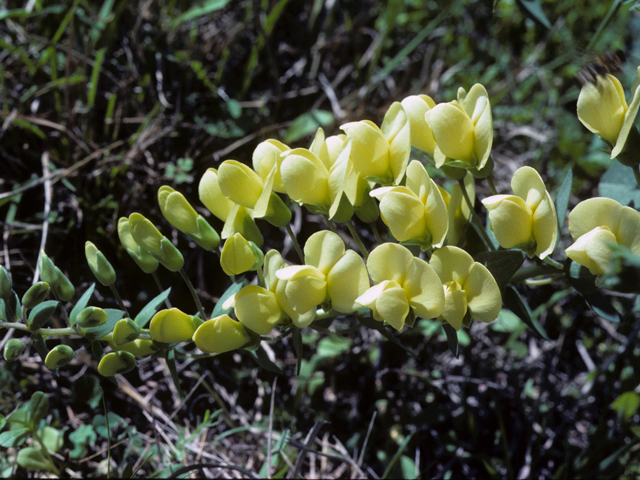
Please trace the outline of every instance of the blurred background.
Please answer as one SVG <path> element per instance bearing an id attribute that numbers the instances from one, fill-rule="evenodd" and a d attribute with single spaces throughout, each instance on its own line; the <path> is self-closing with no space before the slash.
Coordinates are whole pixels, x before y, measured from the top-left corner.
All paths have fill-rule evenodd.
<path id="1" fill-rule="evenodd" d="M 539 170 L 553 196 L 569 168 L 575 176 L 572 205 L 595 194 L 600 177 L 611 162 L 600 140 L 578 123 L 576 73 L 599 53 L 623 48 L 630 58 L 619 77 L 628 92 L 639 63 L 640 16 L 633 1 L 505 0 L 498 1 L 366 0 L 266 0 L 14 1 L 0 1 L 0 214 L 3 239 L 1 256 L 18 292 L 30 287 L 41 247 L 83 292 L 94 281 L 84 259 L 84 243 L 91 239 L 117 268 L 118 287 L 136 312 L 158 293 L 153 280 L 144 275 L 120 247 L 116 230 L 118 218 L 139 211 L 168 232 L 156 202 L 158 188 L 165 184 L 180 190 L 219 231 L 223 225 L 198 202 L 197 185 L 205 170 L 231 158 L 249 164 L 254 147 L 272 137 L 292 147 L 308 147 L 319 126 L 332 136 L 346 122 L 368 119 L 380 124 L 389 105 L 410 95 L 429 94 L 437 103 L 455 100 L 458 88 L 483 83 L 492 101 L 496 185 L 504 192 L 515 169 L 527 164 Z M 128 374 L 119 387 L 97 375 L 96 363 L 87 355 L 54 375 L 36 360 L 0 365 L 0 413 L 7 415 L 36 390 L 51 394 L 54 426 L 65 431 L 64 465 L 72 472 L 87 477 L 106 473 L 104 411 L 98 386 L 102 384 L 113 437 L 112 463 L 146 462 L 137 475 L 168 475 L 171 468 L 217 459 L 262 475 L 319 477 L 524 478 L 635 478 L 640 471 L 637 405 L 625 415 L 611 404 L 640 384 L 640 347 L 635 346 L 637 311 L 629 297 L 615 298 L 626 315 L 618 326 L 598 318 L 566 284 L 520 289 L 549 339 L 539 338 L 508 311 L 491 325 L 478 324 L 459 334 L 460 356 L 452 356 L 440 324 L 423 320 L 397 337 L 403 347 L 363 328 L 340 339 L 305 331 L 303 372 L 296 378 L 294 350 L 289 338 L 271 345 L 283 375 L 261 370 L 245 351 L 202 361 L 184 360 L 178 365 L 186 400 L 179 397 L 162 362 L 148 364 Z M 174 234 L 185 256 L 186 267 L 209 312 L 230 283 L 213 254 L 196 249 Z M 168 271 L 160 271 L 163 285 L 173 285 L 172 303 L 186 310 L 194 308 L 186 290 Z M 296 213 L 300 243 L 320 226 L 312 215 Z M 284 233 L 262 222 L 266 248 L 282 249 Z M 278 433 L 272 445 L 274 468 L 265 471 L 268 430 Z M 307 444 L 326 455 L 311 454 L 295 469 L 292 464 Z M 101 306 L 116 306 L 108 290 L 96 288 Z M 12 472 L 6 457 L 0 452 L 1 473 Z M 219 411 L 214 421 L 202 422 L 206 411 Z M 489 194 L 479 183 L 478 196 Z M 427 160 L 416 150 L 412 158 Z"/>

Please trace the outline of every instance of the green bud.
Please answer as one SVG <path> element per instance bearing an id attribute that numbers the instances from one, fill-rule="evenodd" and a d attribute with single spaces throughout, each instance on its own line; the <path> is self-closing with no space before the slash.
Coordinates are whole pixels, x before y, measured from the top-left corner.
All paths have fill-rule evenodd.
<path id="1" fill-rule="evenodd" d="M 72 348 L 66 345 L 58 345 L 50 351 L 47 355 L 45 359 L 45 366 L 51 370 L 61 367 L 70 363 L 74 356 L 74 352 Z"/>
<path id="2" fill-rule="evenodd" d="M 189 235 L 198 245 L 207 250 L 212 250 L 218 246 L 220 242 L 220 236 L 216 231 L 200 214 L 196 220 L 196 222 L 198 233 Z"/>
<path id="3" fill-rule="evenodd" d="M 24 349 L 24 345 L 21 340 L 17 339 L 10 339 L 5 345 L 3 354 L 5 361 L 10 362 L 17 360 L 19 356 L 20 356 Z"/>
<path id="4" fill-rule="evenodd" d="M 87 261 L 92 272 L 100 283 L 105 286 L 111 286 L 115 284 L 116 276 L 115 272 L 111 264 L 92 242 L 87 241 L 85 245 L 85 253 Z"/>
<path id="5" fill-rule="evenodd" d="M 112 376 L 116 374 L 124 374 L 134 369 L 136 365 L 136 360 L 134 354 L 124 351 L 115 352 L 109 353 L 102 358 L 98 367 L 98 372 L 104 376 Z"/>
<path id="6" fill-rule="evenodd" d="M 50 292 L 50 288 L 48 283 L 44 282 L 38 282 L 28 289 L 24 295 L 22 300 L 22 304 L 24 308 L 29 309 L 33 308 L 39 304 L 47 297 Z"/>
<path id="7" fill-rule="evenodd" d="M 158 261 L 171 271 L 179 271 L 185 263 L 182 255 L 178 249 L 172 244 L 170 240 L 163 236 L 155 226 L 155 225 L 143 216 L 137 213 L 132 213 L 128 220 L 129 225 L 133 239 L 141 248 L 148 251 Z"/>
<path id="8" fill-rule="evenodd" d="M 184 259 L 181 253 L 173 244 L 170 240 L 165 237 L 164 236 L 160 243 L 162 254 L 162 256 L 157 259 L 168 269 L 174 272 L 178 271 L 183 267 L 184 263 Z"/>
<path id="9" fill-rule="evenodd" d="M 113 338 L 114 344 L 118 346 L 135 340 L 138 338 L 140 331 L 140 327 L 130 318 L 123 318 L 117 322 L 114 328 L 113 333 Z"/>
<path id="10" fill-rule="evenodd" d="M 11 296 L 12 288 L 12 282 L 8 272 L 3 266 L 0 266 L 0 299 L 7 300 Z"/>
<path id="11" fill-rule="evenodd" d="M 76 322 L 79 327 L 83 328 L 87 328 L 96 327 L 106 323 L 107 317 L 106 312 L 102 309 L 98 307 L 87 307 L 80 312 L 79 312 L 76 318 Z"/>
<path id="12" fill-rule="evenodd" d="M 39 266 L 41 279 L 48 283 L 54 295 L 64 301 L 68 301 L 75 295 L 75 288 L 71 282 L 43 251 L 41 253 Z"/>
<path id="13" fill-rule="evenodd" d="M 159 262 L 146 250 L 136 243 L 131 232 L 131 227 L 128 218 L 124 217 L 119 219 L 118 226 L 118 233 L 120 241 L 127 252 L 134 260 L 139 267 L 146 273 L 151 273 L 157 270 Z"/>

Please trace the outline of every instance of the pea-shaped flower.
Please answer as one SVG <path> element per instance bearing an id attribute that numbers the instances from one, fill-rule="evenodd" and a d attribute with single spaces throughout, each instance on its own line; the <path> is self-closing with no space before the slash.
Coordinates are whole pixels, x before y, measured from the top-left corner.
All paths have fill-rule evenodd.
<path id="1" fill-rule="evenodd" d="M 537 256 L 542 259 L 551 254 L 555 246 L 558 234 L 557 217 L 554 204 L 540 176 L 536 170 L 530 167 L 521 167 L 514 173 L 511 184 L 514 195 L 495 195 L 482 200 L 489 213 L 491 228 L 501 246 L 505 248 L 519 248 L 523 250 L 530 256 Z"/>
<path id="2" fill-rule="evenodd" d="M 248 285 L 244 287 L 235 295 L 234 302 L 235 314 L 239 321 L 247 328 L 260 335 L 266 335 L 276 326 L 284 322 L 288 317 L 278 302 L 275 291 L 279 280 L 276 275 L 276 271 L 284 267 L 284 262 L 279 252 L 271 249 L 264 257 L 263 274 L 266 286 Z"/>
<path id="3" fill-rule="evenodd" d="M 149 332 L 153 339 L 161 343 L 169 343 L 190 341 L 196 329 L 193 318 L 189 315 L 176 308 L 162 310 L 155 314 L 150 323 Z"/>
<path id="4" fill-rule="evenodd" d="M 414 95 L 404 98 L 401 103 L 407 115 L 410 125 L 411 132 L 410 137 L 412 146 L 430 154 L 433 155 L 436 145 L 435 139 L 431 128 L 425 119 L 426 112 L 435 107 L 435 103 L 432 98 L 426 95 Z"/>
<path id="5" fill-rule="evenodd" d="M 193 340 L 198 348 L 205 353 L 214 353 L 218 354 L 234 350 L 242 347 L 246 345 L 251 341 L 251 337 L 245 332 L 242 324 L 225 314 L 202 323 L 195 332 L 193 336 Z"/>
<path id="6" fill-rule="evenodd" d="M 624 206 L 611 199 L 596 197 L 581 202 L 569 213 L 569 230 L 574 242 L 566 251 L 567 256 L 576 262 L 588 268 L 593 275 L 602 275 L 611 271 L 611 250 L 608 245 L 619 245 L 629 248 L 635 255 L 640 255 L 640 213 L 632 208 Z"/>
<path id="7" fill-rule="evenodd" d="M 221 238 L 225 240 L 236 233 L 240 233 L 247 239 L 253 241 L 257 246 L 262 246 L 263 242 L 263 237 L 252 216 L 253 210 L 245 207 L 233 202 L 222 193 L 218 180 L 218 173 L 216 169 L 209 168 L 202 177 L 199 186 L 199 198 L 209 211 L 225 223 L 221 233 Z"/>
<path id="8" fill-rule="evenodd" d="M 114 352 L 127 352 L 133 355 L 137 358 L 150 356 L 160 349 L 156 346 L 152 340 L 138 339 L 121 344 L 120 345 L 116 344 L 115 340 L 112 335 L 112 338 L 108 340 L 109 345 Z"/>
<path id="9" fill-rule="evenodd" d="M 440 316 L 441 321 L 446 321 L 457 330 L 461 329 L 462 324 L 472 318 L 487 323 L 496 319 L 502 306 L 502 300 L 500 290 L 493 276 L 482 264 L 475 262 L 469 254 L 460 248 L 451 246 L 439 249 L 434 252 L 430 261 L 431 265 L 439 277 L 444 291 L 444 308 Z"/>
<path id="10" fill-rule="evenodd" d="M 270 175 L 274 175 L 272 191 L 280 193 L 286 193 L 280 174 L 280 165 L 283 158 L 281 154 L 291 149 L 288 146 L 275 139 L 269 139 L 260 143 L 255 149 L 252 155 L 252 164 L 256 173 L 262 178 L 263 182 L 267 182 Z"/>
<path id="11" fill-rule="evenodd" d="M 163 215 L 173 226 L 187 235 L 199 245 L 206 250 L 211 250 L 217 247 L 220 241 L 220 238 L 217 233 L 202 216 L 198 214 L 195 210 L 181 193 L 168 186 L 162 186 L 158 192 L 158 200 Z"/>
<path id="12" fill-rule="evenodd" d="M 425 118 L 434 135 L 436 146 L 434 153 L 434 159 L 438 169 L 446 164 L 457 167 L 469 169 L 472 173 L 476 174 L 487 165 L 493 140 L 493 130 L 491 108 L 488 95 L 485 88 L 479 84 L 475 84 L 467 93 L 463 88 L 459 88 L 457 101 L 439 104 L 429 110 L 425 114 Z"/>
<path id="13" fill-rule="evenodd" d="M 381 128 L 377 127 L 373 122 L 367 120 L 345 124 L 340 127 L 346 134 L 351 143 L 350 160 L 355 169 L 366 177 L 370 177 L 379 183 L 386 185 L 396 184 L 400 182 L 405 172 L 409 158 L 411 145 L 410 126 L 407 116 L 400 102 L 394 102 L 386 113 Z"/>
<path id="14" fill-rule="evenodd" d="M 132 236 L 135 242 L 143 249 L 149 252 L 158 261 L 171 271 L 178 271 L 184 266 L 184 258 L 178 249 L 165 237 L 160 233 L 153 223 L 140 214 L 134 213 L 129 216 L 128 221 Z"/>
<path id="15" fill-rule="evenodd" d="M 635 165 L 639 164 L 637 150 L 640 146 L 640 137 L 634 123 L 640 104 L 640 92 L 637 79 L 630 106 L 626 102 L 623 88 L 620 82 L 615 76 L 609 74 L 602 76 L 597 76 L 596 84 L 589 82 L 582 87 L 577 104 L 577 110 L 578 118 L 585 127 L 603 139 L 611 149 L 611 158 L 616 158 L 626 165 Z M 635 155 L 626 155 L 628 148 L 635 150 Z M 640 79 L 640 67 L 638 67 L 638 76 Z"/>
<path id="16" fill-rule="evenodd" d="M 444 295 L 441 282 L 431 266 L 426 262 L 416 257 L 404 246 L 392 243 L 385 243 L 373 249 L 367 260 L 367 269 L 374 285 L 356 299 L 357 303 L 371 309 L 375 320 L 386 322 L 398 331 L 402 330 L 407 316 L 411 309 L 416 316 L 427 319 L 437 317 L 441 312 L 444 305 Z"/>
<path id="17" fill-rule="evenodd" d="M 308 326 L 315 318 L 317 305 L 326 303 L 335 310 L 341 313 L 350 313 L 357 310 L 356 298 L 362 294 L 369 284 L 365 266 L 361 257 L 352 250 L 346 250 L 343 242 L 337 234 L 329 231 L 322 231 L 314 234 L 308 239 L 304 247 L 305 265 L 285 267 L 274 272 L 279 280 L 276 289 L 276 297 L 279 304 L 296 326 L 302 328 Z"/>
<path id="18" fill-rule="evenodd" d="M 222 251 L 220 261 L 223 271 L 230 276 L 256 270 L 262 266 L 264 256 L 261 250 L 252 242 L 246 240 L 240 233 L 236 233 L 225 241 Z"/>
<path id="19" fill-rule="evenodd" d="M 383 221 L 390 229 L 392 234 L 398 241 L 418 245 L 424 250 L 442 246 L 448 230 L 448 216 L 446 204 L 438 187 L 429 176 L 421 162 L 414 160 L 408 165 L 406 186 L 382 187 L 371 191 L 370 195 L 380 200 L 380 211 Z"/>
<path id="20" fill-rule="evenodd" d="M 218 182 L 222 193 L 232 201 L 246 208 L 253 209 L 253 218 L 262 218 L 277 226 L 283 226 L 289 223 L 291 216 L 291 212 L 281 199 L 273 191 L 273 185 L 275 178 L 275 170 L 264 180 L 251 168 L 235 160 L 228 160 L 223 162 L 218 170 Z"/>

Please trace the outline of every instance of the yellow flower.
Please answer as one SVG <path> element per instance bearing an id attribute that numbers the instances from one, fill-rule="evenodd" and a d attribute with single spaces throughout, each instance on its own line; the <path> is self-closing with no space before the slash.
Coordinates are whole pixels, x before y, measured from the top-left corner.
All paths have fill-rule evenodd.
<path id="1" fill-rule="evenodd" d="M 431 266 L 424 261 L 416 257 L 405 247 L 399 244 L 385 243 L 375 248 L 370 254 L 367 261 L 367 269 L 374 285 L 356 299 L 356 303 L 371 309 L 375 320 L 386 322 L 398 331 L 402 330 L 407 316 L 411 309 L 418 318 L 436 318 L 441 312 L 444 305 L 444 295 L 441 282 Z"/>
<path id="2" fill-rule="evenodd" d="M 577 104 L 577 111 L 578 117 L 585 127 L 603 139 L 611 147 L 611 158 L 618 158 L 624 165 L 635 165 L 639 162 L 635 159 L 627 159 L 625 153 L 628 141 L 632 142 L 637 150 L 638 146 L 638 131 L 634 125 L 634 121 L 640 107 L 640 93 L 638 86 L 640 75 L 640 68 L 639 66 L 636 82 L 633 88 L 631 104 L 627 105 L 623 88 L 619 80 L 614 75 L 597 76 L 597 84 L 587 83 L 582 87 Z"/>
<path id="3" fill-rule="evenodd" d="M 410 126 L 407 116 L 402 106 L 398 101 L 391 105 L 384 118 L 382 126 L 378 128 L 373 122 L 367 120 L 345 124 L 340 127 L 347 134 L 347 138 L 351 141 L 350 160 L 355 169 L 366 177 L 371 177 L 379 183 L 387 185 L 399 183 L 403 176 L 409 159 L 411 145 Z"/>
<path id="4" fill-rule="evenodd" d="M 236 233 L 225 241 L 221 254 L 220 262 L 223 270 L 229 276 L 257 270 L 262 264 L 264 255 L 260 249 L 252 242 L 246 240 L 240 233 Z"/>
<path id="5" fill-rule="evenodd" d="M 390 229 L 393 236 L 399 241 L 419 245 L 425 250 L 443 245 L 448 229 L 448 216 L 446 204 L 438 187 L 429 176 L 421 162 L 414 160 L 408 165 L 406 187 L 402 186 L 392 187 L 382 187 L 371 191 L 370 195 L 380 200 L 380 210 L 383 221 Z"/>
<path id="6" fill-rule="evenodd" d="M 242 324 L 234 320 L 226 314 L 207 321 L 200 325 L 193 335 L 193 340 L 198 348 L 205 353 L 214 353 L 218 354 L 234 350 L 245 346 L 251 339 L 244 330 Z"/>
<path id="7" fill-rule="evenodd" d="M 361 257 L 353 251 L 346 251 L 344 244 L 338 235 L 329 231 L 322 231 L 314 234 L 307 240 L 304 250 L 305 256 L 305 265 L 284 267 L 274 272 L 278 279 L 275 293 L 278 303 L 296 326 L 302 328 L 308 326 L 315 318 L 317 305 L 328 303 L 335 310 L 341 313 L 350 313 L 357 310 L 356 298 L 368 287 L 368 280 L 364 263 Z"/>
<path id="8" fill-rule="evenodd" d="M 269 139 L 258 144 L 252 155 L 252 164 L 256 173 L 262 178 L 263 182 L 267 182 L 270 175 L 274 174 L 273 185 L 273 191 L 280 193 L 286 193 L 280 174 L 280 165 L 283 158 L 281 154 L 291 149 L 288 146 L 275 139 Z"/>
<path id="9" fill-rule="evenodd" d="M 425 119 L 426 112 L 435 107 L 435 103 L 432 98 L 426 95 L 414 95 L 404 98 L 401 103 L 407 115 L 410 125 L 410 131 L 411 145 L 433 156 L 436 145 L 435 139 L 431 128 Z"/>
<path id="10" fill-rule="evenodd" d="M 199 245 L 206 250 L 211 250 L 217 247 L 220 241 L 220 238 L 217 233 L 202 216 L 198 214 L 181 193 L 168 186 L 162 186 L 158 192 L 158 200 L 163 215 L 173 226 L 187 235 Z"/>
<path id="11" fill-rule="evenodd" d="M 213 168 L 209 168 L 200 179 L 198 191 L 200 200 L 211 213 L 224 222 L 226 221 L 234 205 L 233 201 L 223 195 L 218 182 L 218 171 Z"/>
<path id="12" fill-rule="evenodd" d="M 629 248 L 635 255 L 640 255 L 640 213 L 629 207 L 623 206 L 612 199 L 596 197 L 586 200 L 578 204 L 569 215 L 569 230 L 574 242 L 566 251 L 567 256 L 578 263 L 588 268 L 593 275 L 601 275 L 607 273 L 611 268 L 611 250 L 608 244 L 616 244 Z"/>
<path id="13" fill-rule="evenodd" d="M 150 322 L 149 333 L 153 339 L 161 343 L 169 343 L 190 341 L 196 329 L 191 316 L 183 312 L 176 308 L 162 310 L 156 313 Z"/>
<path id="14" fill-rule="evenodd" d="M 457 330 L 461 328 L 464 320 L 472 317 L 479 321 L 487 323 L 496 319 L 501 309 L 502 301 L 500 290 L 495 280 L 489 271 L 484 266 L 477 262 L 466 252 L 460 248 L 451 246 L 438 249 L 433 253 L 430 264 L 439 277 L 444 291 L 444 308 L 440 316 L 441 320 L 447 322 Z"/>
<path id="15" fill-rule="evenodd" d="M 110 347 L 116 352 L 121 351 L 127 352 L 135 356 L 136 358 L 149 356 L 159 350 L 152 340 L 137 339 L 118 345 L 115 343 L 115 339 L 112 338 L 109 342 Z"/>
<path id="16" fill-rule="evenodd" d="M 471 169 L 472 173 L 476 173 L 487 165 L 493 140 L 493 132 L 491 108 L 486 88 L 479 84 L 475 84 L 468 93 L 462 87 L 458 91 L 458 99 L 449 103 L 439 104 L 429 110 L 425 114 L 426 121 L 433 132 L 436 144 L 434 155 L 436 165 L 439 169 L 446 163 L 457 167 Z"/>
<path id="17" fill-rule="evenodd" d="M 218 181 L 221 192 L 233 202 L 246 208 L 253 209 L 253 218 L 263 218 L 276 226 L 284 226 L 291 220 L 291 212 L 281 199 L 272 191 L 277 168 L 273 168 L 265 181 L 251 168 L 235 160 L 228 160 L 223 162 L 218 170 Z"/>
<path id="18" fill-rule="evenodd" d="M 511 183 L 512 189 L 515 195 L 495 195 L 482 200 L 489 213 L 491 228 L 501 246 L 505 248 L 519 248 L 527 252 L 528 256 L 537 256 L 542 259 L 551 254 L 555 246 L 558 234 L 558 225 L 556 212 L 554 204 L 540 176 L 536 170 L 530 167 L 521 167 L 514 173 Z"/>

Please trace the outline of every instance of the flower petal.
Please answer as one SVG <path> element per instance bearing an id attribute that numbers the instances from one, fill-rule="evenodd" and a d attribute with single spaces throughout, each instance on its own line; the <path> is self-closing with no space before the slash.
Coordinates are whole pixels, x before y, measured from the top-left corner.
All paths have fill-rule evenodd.
<path id="1" fill-rule="evenodd" d="M 375 248 L 370 254 L 367 260 L 367 269 L 375 285 L 385 280 L 391 280 L 402 284 L 407 273 L 411 266 L 414 256 L 407 248 L 401 245 L 392 243 L 385 243 Z"/>
<path id="2" fill-rule="evenodd" d="M 355 300 L 369 288 L 369 279 L 366 268 L 361 256 L 352 250 L 348 250 L 336 264 L 332 267 L 327 276 L 327 289 L 333 308 L 340 313 L 351 313 L 359 308 Z"/>
<path id="3" fill-rule="evenodd" d="M 413 263 L 402 285 L 411 306 L 418 317 L 427 319 L 434 318 L 440 315 L 444 307 L 444 293 L 441 280 L 431 266 L 427 262 L 415 257 Z"/>
<path id="4" fill-rule="evenodd" d="M 466 294 L 467 305 L 472 317 L 479 321 L 487 323 L 496 319 L 502 307 L 502 299 L 500 290 L 494 278 L 487 268 L 476 261 L 471 269 L 467 278 L 462 286 Z"/>

